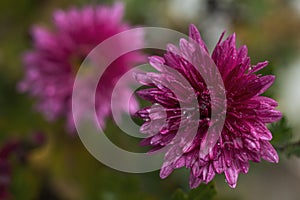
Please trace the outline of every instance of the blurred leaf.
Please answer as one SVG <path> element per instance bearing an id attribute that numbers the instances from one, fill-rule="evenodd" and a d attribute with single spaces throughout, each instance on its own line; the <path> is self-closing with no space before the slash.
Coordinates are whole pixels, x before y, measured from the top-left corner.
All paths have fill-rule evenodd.
<path id="1" fill-rule="evenodd" d="M 300 141 L 296 142 L 292 141 L 293 134 L 292 133 L 292 127 L 289 126 L 286 118 L 284 116 L 280 121 L 271 125 L 270 129 L 273 134 L 273 139 L 271 142 L 278 151 L 283 153 L 289 157 L 293 155 L 300 157 Z"/>
<path id="2" fill-rule="evenodd" d="M 214 183 L 210 182 L 212 183 L 206 184 L 208 185 L 202 184 L 197 188 L 193 189 L 187 194 L 186 194 L 180 189 L 179 189 L 173 194 L 172 199 L 173 200 L 210 200 L 214 199 L 214 198 L 217 193 L 215 189 Z"/>
<path id="3" fill-rule="evenodd" d="M 24 165 L 14 166 L 13 171 L 12 184 L 10 188 L 10 191 L 14 199 L 18 199 L 29 200 L 34 199 L 35 195 L 38 193 L 40 178 L 33 170 L 28 167 Z"/>
<path id="4" fill-rule="evenodd" d="M 197 188 L 190 191 L 188 199 L 191 200 L 209 200 L 213 199 L 213 198 L 217 193 L 215 189 L 214 183 L 210 182 L 212 183 L 206 184 L 208 185 L 202 184 Z"/>
<path id="5" fill-rule="evenodd" d="M 177 189 L 174 193 L 171 199 L 174 200 L 187 200 L 188 198 L 186 194 L 180 189 Z"/>
<path id="6" fill-rule="evenodd" d="M 299 157 L 300 157 L 300 142 L 296 142 L 298 143 L 294 143 L 286 146 L 286 148 L 285 146 L 283 150 L 285 154 L 289 157 L 293 155 Z"/>
<path id="7" fill-rule="evenodd" d="M 52 187 L 59 192 L 58 194 L 61 199 L 91 199 L 96 200 L 119 199 L 128 199 L 135 200 L 135 199 L 151 200 L 158 199 L 153 196 L 155 195 L 160 195 L 160 192 L 152 193 L 147 192 L 142 186 L 141 179 L 139 179 L 139 175 L 119 172 L 102 165 L 99 161 L 93 158 L 84 147 L 78 137 L 73 138 L 61 132 L 57 132 L 52 134 L 49 150 L 45 156 L 35 161 L 40 164 L 44 171 L 48 172 Z"/>
<path id="8" fill-rule="evenodd" d="M 273 139 L 272 139 L 271 143 L 276 147 L 282 146 L 288 144 L 292 138 L 292 129 L 288 124 L 286 117 L 283 117 L 279 122 L 275 123 L 273 123 L 270 127 L 270 131 L 271 131 L 273 135 Z"/>

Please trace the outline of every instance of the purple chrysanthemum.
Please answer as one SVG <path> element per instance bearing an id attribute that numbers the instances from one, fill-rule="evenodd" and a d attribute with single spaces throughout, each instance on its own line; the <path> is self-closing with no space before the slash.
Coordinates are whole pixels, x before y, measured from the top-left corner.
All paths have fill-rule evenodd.
<path id="1" fill-rule="evenodd" d="M 216 174 L 225 173 L 226 180 L 230 187 L 235 188 L 239 173 L 247 173 L 249 169 L 249 161 L 260 162 L 261 158 L 267 161 L 276 163 L 280 160 L 275 150 L 269 142 L 273 138 L 271 133 L 267 128 L 265 124 L 275 122 L 281 118 L 281 112 L 274 110 L 278 103 L 271 98 L 260 96 L 271 86 L 275 79 L 273 75 L 264 76 L 254 73 L 267 66 L 268 62 L 261 62 L 254 66 L 250 65 L 250 59 L 247 54 L 247 46 L 236 49 L 235 33 L 222 42 L 223 33 L 211 56 L 209 56 L 207 48 L 195 26 L 191 25 L 189 34 L 190 40 L 180 39 L 180 49 L 170 44 L 164 57 L 153 56 L 149 58 L 151 64 L 158 72 L 141 73 L 136 75 L 137 80 L 150 88 L 138 91 L 139 96 L 155 104 L 151 107 L 147 107 L 137 112 L 137 115 L 145 120 L 140 132 L 150 135 L 142 141 L 142 145 L 154 146 L 152 152 L 170 146 L 165 154 L 165 160 L 160 173 L 161 178 L 165 178 L 176 168 L 186 167 L 190 169 L 190 187 L 195 188 L 202 182 L 207 183 L 211 181 Z M 205 56 L 209 57 L 218 69 L 223 80 L 226 97 L 226 107 L 224 121 L 221 131 L 211 149 L 206 155 L 201 155 L 202 145 L 207 136 L 208 130 L 212 123 L 216 123 L 218 119 L 213 121 L 211 116 L 212 108 L 210 93 L 202 75 L 196 68 L 206 66 Z M 184 133 L 179 137 L 190 137 L 189 129 L 195 121 L 198 126 L 196 133 L 191 142 L 186 142 L 186 138 L 177 138 L 174 143 L 173 139 L 177 136 L 179 130 Z M 191 91 L 196 95 L 197 103 L 197 108 L 180 107 L 184 104 L 189 105 Z M 192 89 L 185 86 L 178 78 L 179 76 L 164 67 L 164 65 L 174 70 L 187 80 Z M 214 75 L 212 70 L 207 69 L 208 80 L 213 79 Z M 204 58 L 198 55 L 197 49 L 205 53 Z M 200 117 L 195 119 L 193 110 L 200 113 Z M 183 94 L 180 98 L 175 94 Z M 164 86 L 171 85 L 171 89 Z M 193 60 L 193 65 L 188 61 Z M 200 65 L 194 67 L 195 63 Z M 159 127 L 159 131 L 154 133 Z"/>
<path id="2" fill-rule="evenodd" d="M 131 28 L 130 25 L 122 21 L 124 7 L 122 3 L 117 3 L 111 7 L 105 6 L 88 6 L 81 9 L 77 9 L 73 8 L 66 11 L 56 10 L 53 15 L 54 23 L 54 31 L 49 31 L 39 26 L 34 27 L 32 31 L 33 35 L 34 49 L 28 52 L 24 55 L 25 75 L 24 80 L 20 83 L 19 88 L 22 92 L 28 92 L 33 96 L 37 98 L 37 109 L 43 113 L 48 120 L 53 120 L 59 117 L 66 117 L 68 130 L 74 132 L 74 124 L 71 109 L 71 101 L 73 85 L 76 73 L 83 60 L 90 52 L 94 48 L 104 40 L 116 34 Z M 107 116 L 111 115 L 110 101 L 111 97 L 111 93 L 118 78 L 130 68 L 130 66 L 142 60 L 143 56 L 135 52 L 124 55 L 115 60 L 107 69 L 99 82 L 96 95 L 96 110 L 98 117 L 98 122 L 103 125 Z M 113 45 L 106 53 L 114 52 L 114 48 L 121 48 L 121 45 L 129 45 L 124 43 L 129 43 L 142 44 L 142 38 L 135 38 Z M 119 95 L 120 99 L 124 95 L 131 95 L 130 88 L 124 85 L 123 89 Z M 125 111 L 125 105 L 120 101 L 120 105 L 116 105 L 121 111 Z M 133 99 L 131 107 L 134 109 L 137 105 Z M 110 55 L 98 55 L 101 57 Z"/>

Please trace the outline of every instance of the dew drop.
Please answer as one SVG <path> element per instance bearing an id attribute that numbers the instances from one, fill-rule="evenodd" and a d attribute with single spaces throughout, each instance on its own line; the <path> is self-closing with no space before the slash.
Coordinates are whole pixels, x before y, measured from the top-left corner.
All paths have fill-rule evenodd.
<path id="1" fill-rule="evenodd" d="M 201 108 L 200 106 L 201 109 L 206 109 L 206 105 L 205 104 L 201 104 Z"/>
<path id="2" fill-rule="evenodd" d="M 241 117 L 243 117 L 243 113 L 241 112 L 239 112 L 239 117 L 243 118 Z"/>
<path id="3" fill-rule="evenodd" d="M 168 129 L 163 129 L 162 131 L 161 129 L 161 134 L 165 134 L 168 133 Z"/>
<path id="4" fill-rule="evenodd" d="M 230 166 L 231 161 L 228 157 L 227 159 L 225 159 L 226 164 L 229 166 Z"/>

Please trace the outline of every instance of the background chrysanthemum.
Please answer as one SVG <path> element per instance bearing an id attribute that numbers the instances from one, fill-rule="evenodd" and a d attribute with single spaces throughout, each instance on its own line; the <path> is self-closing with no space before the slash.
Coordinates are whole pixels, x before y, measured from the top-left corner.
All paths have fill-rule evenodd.
<path id="1" fill-rule="evenodd" d="M 266 76 L 254 73 L 267 66 L 268 62 L 263 62 L 251 67 L 246 45 L 236 49 L 236 38 L 234 33 L 222 42 L 224 32 L 212 53 L 211 58 L 219 70 L 224 83 L 227 105 L 225 123 L 220 136 L 210 152 L 202 158 L 200 148 L 207 135 L 207 131 L 213 122 L 211 118 L 212 103 L 210 97 L 210 91 L 203 78 L 207 74 L 200 74 L 196 67 L 207 67 L 207 63 L 204 63 L 199 51 L 209 54 L 207 48 L 195 26 L 190 25 L 190 41 L 181 38 L 179 48 L 170 45 L 163 57 L 154 56 L 150 58 L 150 64 L 157 69 L 157 73 L 151 72 L 137 75 L 138 81 L 151 87 L 137 92 L 145 100 L 162 105 L 164 110 L 153 107 L 146 107 L 136 113 L 146 121 L 141 128 L 141 132 L 150 135 L 141 144 L 154 146 L 152 152 L 168 146 L 160 176 L 165 179 L 175 168 L 185 167 L 190 169 L 190 187 L 195 188 L 202 182 L 207 183 L 211 181 L 216 174 L 224 173 L 229 186 L 235 188 L 239 173 L 247 173 L 249 169 L 249 161 L 259 162 L 263 159 L 270 162 L 278 162 L 278 155 L 270 143 L 272 135 L 265 124 L 275 122 L 281 118 L 281 112 L 275 110 L 277 102 L 271 98 L 260 96 L 271 86 L 275 79 L 273 75 Z M 164 83 L 179 80 L 174 74 L 163 68 L 164 64 L 180 73 L 189 83 L 197 97 L 198 105 L 194 110 L 200 113 L 200 118 L 193 118 L 193 112 L 187 113 L 187 108 L 180 107 L 180 103 L 187 103 L 189 98 L 177 98 L 175 93 L 190 92 L 182 83 L 171 89 L 164 86 Z M 185 139 L 174 142 L 181 120 L 184 120 L 181 130 L 185 131 L 182 137 L 189 137 L 189 126 L 197 119 L 198 129 L 196 135 L 190 143 L 182 143 Z M 166 125 L 161 127 L 160 131 L 154 134 L 152 130 L 157 130 L 157 122 L 163 118 L 161 113 L 166 113 Z"/>
<path id="2" fill-rule="evenodd" d="M 74 124 L 71 109 L 71 100 L 73 84 L 76 73 L 82 62 L 92 49 L 106 39 L 116 34 L 129 29 L 130 25 L 122 21 L 124 7 L 122 3 L 117 3 L 112 6 L 87 6 L 80 9 L 74 8 L 64 11 L 58 10 L 53 13 L 54 25 L 53 30 L 51 31 L 39 26 L 35 26 L 32 30 L 33 42 L 33 50 L 26 52 L 24 56 L 25 73 L 25 77 L 19 85 L 19 89 L 24 92 L 28 92 L 37 99 L 37 109 L 43 113 L 48 120 L 53 120 L 62 117 L 66 117 L 68 130 L 74 132 Z M 110 102 L 111 93 L 116 82 L 120 76 L 124 73 L 134 64 L 139 63 L 142 59 L 142 55 L 138 53 L 133 52 L 124 55 L 115 60 L 107 69 L 99 82 L 96 95 L 96 109 L 99 123 L 104 126 L 106 118 L 111 114 Z M 133 43 L 138 44 L 142 42 L 142 38 L 128 38 L 127 43 Z M 120 98 L 125 95 L 130 95 L 130 88 L 124 85 Z M 127 44 L 118 43 L 111 47 L 106 53 L 113 52 L 115 48 L 120 48 L 120 45 L 129 45 Z M 120 104 L 118 107 L 120 111 L 125 111 L 125 107 L 120 100 Z M 133 99 L 131 107 L 136 108 L 136 103 Z M 104 57 L 110 55 L 98 55 Z"/>

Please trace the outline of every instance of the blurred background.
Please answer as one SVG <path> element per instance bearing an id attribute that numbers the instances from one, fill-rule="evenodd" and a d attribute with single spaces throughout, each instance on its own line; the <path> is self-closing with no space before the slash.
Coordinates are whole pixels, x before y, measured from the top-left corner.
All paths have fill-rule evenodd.
<path id="1" fill-rule="evenodd" d="M 175 190 L 179 188 L 188 193 L 188 170 L 176 170 L 167 180 L 160 180 L 158 171 L 144 174 L 129 174 L 116 171 L 101 164 L 88 153 L 77 136 L 71 136 L 65 133 L 63 119 L 50 123 L 46 121 L 42 115 L 33 109 L 35 99 L 26 94 L 20 94 L 17 90 L 17 83 L 22 79 L 24 72 L 21 57 L 24 52 L 32 47 L 32 40 L 29 33 L 30 27 L 35 24 L 51 27 L 53 11 L 57 9 L 66 9 L 73 6 L 80 7 L 90 4 L 113 4 L 111 0 L 98 1 L 94 0 L 22 0 L 16 1 L 0 0 L 0 144 L 3 152 L 12 147 L 15 141 L 24 148 L 11 158 L 9 167 L 0 160 L 0 193 L 7 190 L 9 195 L 2 199 L 41 200 L 88 199 L 101 199 L 105 200 L 124 199 L 171 199 Z M 281 160 L 279 164 L 271 164 L 264 162 L 252 165 L 248 174 L 239 176 L 238 184 L 236 189 L 230 189 L 226 183 L 223 175 L 218 175 L 215 179 L 215 187 L 217 194 L 214 199 L 258 200 L 257 199 L 275 200 L 279 199 L 300 200 L 300 168 L 299 149 L 290 151 L 282 146 L 300 139 L 300 88 L 300 0 L 294 0 L 173 0 L 153 0 L 149 1 L 133 0 L 123 0 L 126 6 L 125 15 L 125 20 L 134 25 L 167 27 L 187 34 L 189 24 L 194 23 L 199 29 L 211 52 L 223 30 L 227 30 L 227 34 L 236 33 L 238 46 L 247 44 L 252 64 L 267 60 L 271 63 L 262 73 L 273 74 L 277 75 L 277 80 L 266 95 L 274 98 L 279 101 L 279 109 L 285 114 L 285 121 L 275 126 L 271 126 L 274 134 L 274 145 L 278 145 Z M 118 144 L 130 143 L 137 145 L 138 141 L 128 137 L 120 136 L 119 131 L 112 122 L 109 122 L 105 132 L 110 134 L 111 139 Z"/>

